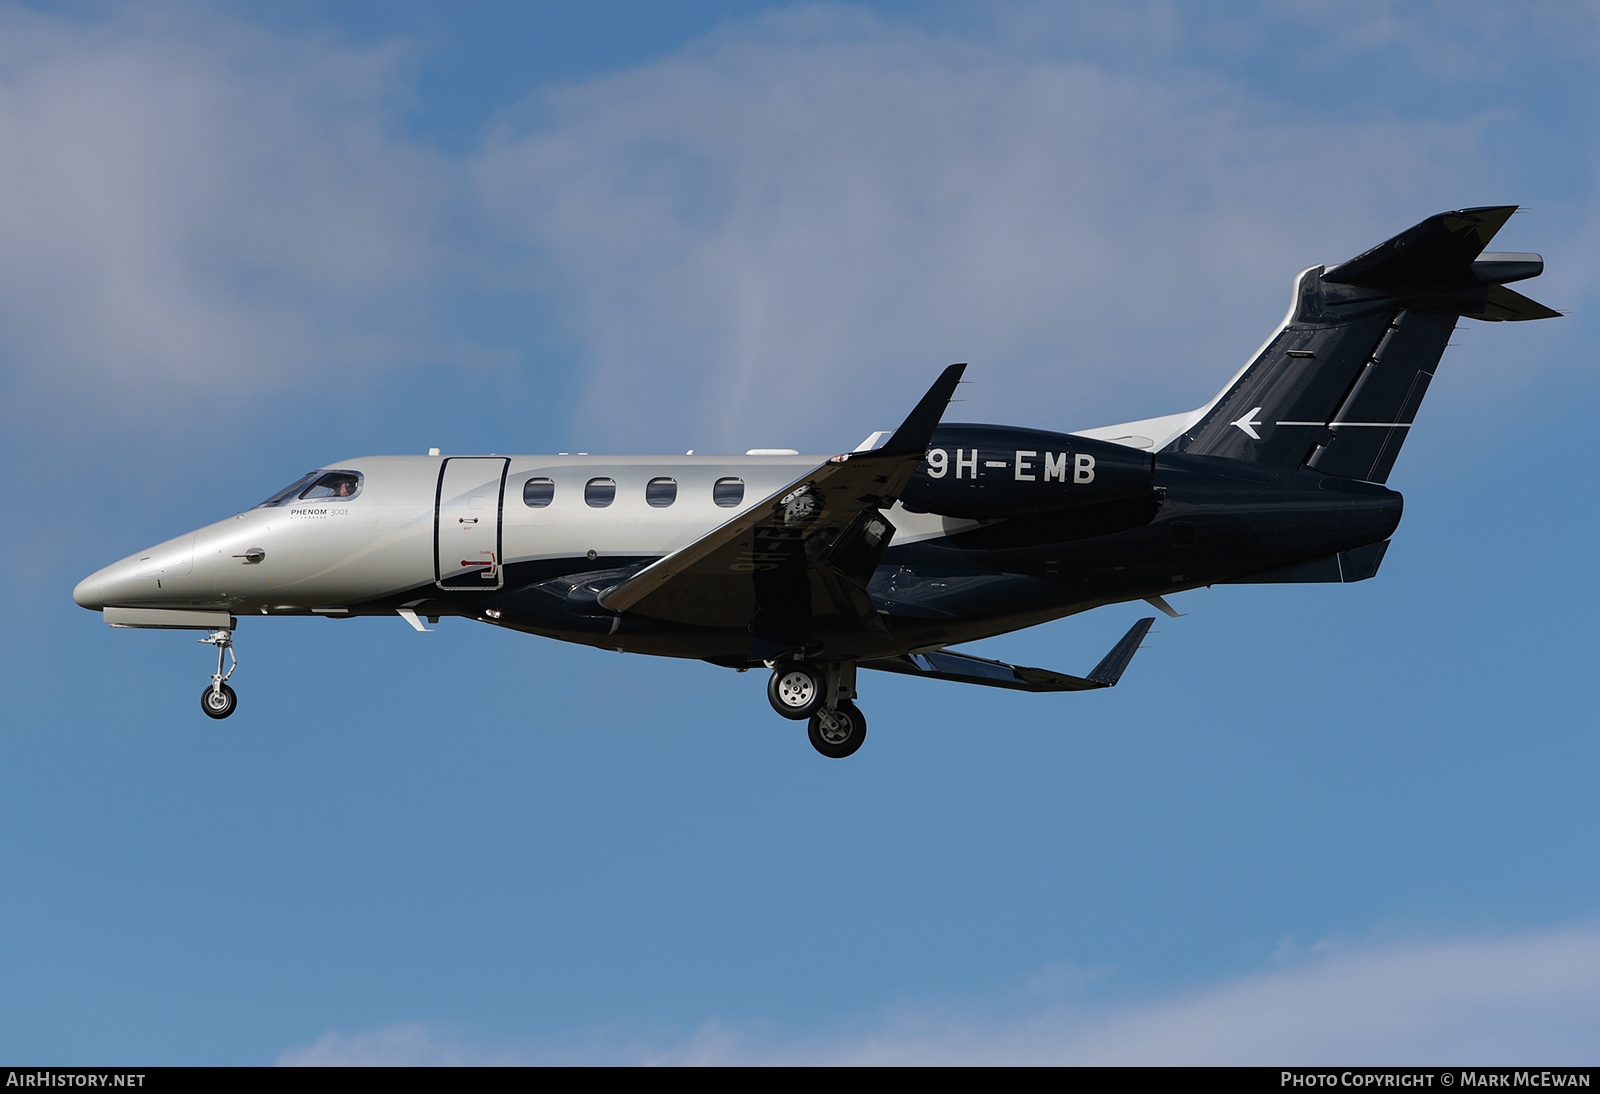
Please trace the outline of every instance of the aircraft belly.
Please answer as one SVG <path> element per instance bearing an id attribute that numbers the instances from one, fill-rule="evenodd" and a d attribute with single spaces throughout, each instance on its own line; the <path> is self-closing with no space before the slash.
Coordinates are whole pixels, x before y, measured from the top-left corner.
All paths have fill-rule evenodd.
<path id="1" fill-rule="evenodd" d="M 1244 473 L 1234 464 L 1165 456 L 1159 503 L 1141 512 L 1044 514 L 986 523 L 951 536 L 891 547 L 869 590 L 895 634 L 905 639 L 917 628 L 943 629 L 953 642 L 1011 631 L 1096 607 L 1227 581 L 1385 541 L 1399 522 L 1402 498 L 1381 486 L 1277 469 Z"/>

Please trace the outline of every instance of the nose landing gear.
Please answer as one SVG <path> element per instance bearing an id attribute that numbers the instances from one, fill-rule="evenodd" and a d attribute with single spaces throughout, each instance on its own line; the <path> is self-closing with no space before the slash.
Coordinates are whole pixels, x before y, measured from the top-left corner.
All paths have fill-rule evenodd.
<path id="1" fill-rule="evenodd" d="M 775 663 L 768 687 L 769 702 L 778 714 L 791 720 L 808 720 L 808 738 L 820 754 L 831 758 L 844 758 L 854 753 L 865 739 L 866 719 L 852 701 L 855 696 L 855 662 L 817 664 L 791 660 Z"/>
<path id="2" fill-rule="evenodd" d="M 203 691 L 201 697 L 201 708 L 206 715 L 214 719 L 225 719 L 233 713 L 237 705 L 237 695 L 226 682 L 238 665 L 232 648 L 231 631 L 222 628 L 197 641 L 217 646 L 217 667 L 210 684 Z M 223 668 L 225 653 L 230 662 L 225 674 Z"/>

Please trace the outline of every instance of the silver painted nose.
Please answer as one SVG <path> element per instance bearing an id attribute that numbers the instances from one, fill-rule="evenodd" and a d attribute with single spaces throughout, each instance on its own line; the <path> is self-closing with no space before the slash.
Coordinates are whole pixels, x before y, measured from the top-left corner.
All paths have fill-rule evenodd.
<path id="1" fill-rule="evenodd" d="M 150 566 L 146 560 L 129 558 L 102 568 L 81 581 L 74 589 L 73 598 L 78 605 L 91 610 L 101 610 L 108 605 L 115 605 L 133 600 L 147 599 L 157 588 L 155 579 L 141 577 L 139 571 Z"/>
<path id="2" fill-rule="evenodd" d="M 191 532 L 104 567 L 80 582 L 74 590 L 74 602 L 92 610 L 100 610 L 107 606 L 158 605 L 180 595 L 177 584 L 191 572 L 195 534 Z"/>
<path id="3" fill-rule="evenodd" d="M 93 610 L 102 610 L 105 605 L 105 599 L 102 592 L 102 576 L 105 570 L 95 572 L 78 583 L 73 592 L 73 599 L 81 607 Z"/>

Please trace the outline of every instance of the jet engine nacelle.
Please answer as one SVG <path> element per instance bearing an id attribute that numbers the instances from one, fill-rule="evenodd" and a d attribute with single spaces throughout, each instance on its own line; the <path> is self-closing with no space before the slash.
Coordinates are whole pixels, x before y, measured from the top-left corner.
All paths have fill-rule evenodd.
<path id="1" fill-rule="evenodd" d="M 954 517 L 990 519 L 1040 513 L 1148 495 L 1154 490 L 1154 459 L 1150 453 L 1109 442 L 1058 433 L 988 425 L 946 425 L 934 432 L 927 456 L 901 497 L 905 508 Z"/>

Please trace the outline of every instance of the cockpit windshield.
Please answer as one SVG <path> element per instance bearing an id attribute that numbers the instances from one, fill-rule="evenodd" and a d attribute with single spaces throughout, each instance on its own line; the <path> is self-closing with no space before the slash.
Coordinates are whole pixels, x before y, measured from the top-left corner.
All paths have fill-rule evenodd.
<path id="1" fill-rule="evenodd" d="M 361 484 L 361 477 L 359 473 L 344 471 L 326 472 L 298 495 L 299 500 L 321 499 L 325 498 L 346 499 L 354 497 L 359 491 Z"/>
<path id="2" fill-rule="evenodd" d="M 362 477 L 359 472 L 343 471 L 312 471 L 253 508 L 266 508 L 282 506 L 296 500 L 325 499 L 347 499 L 355 497 L 361 489 Z"/>

